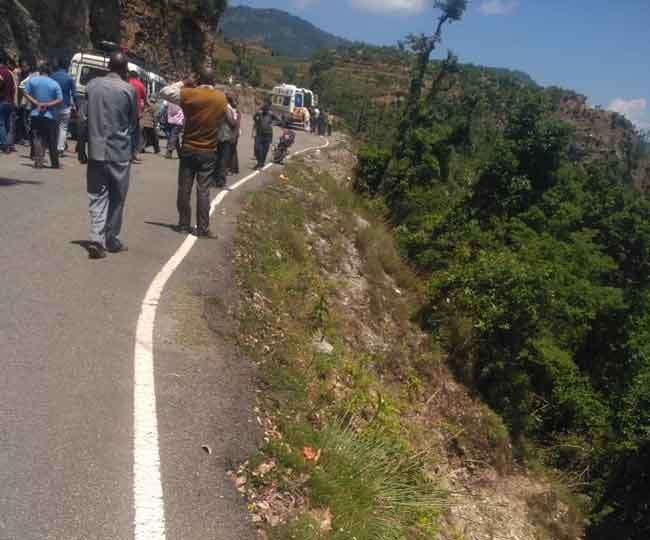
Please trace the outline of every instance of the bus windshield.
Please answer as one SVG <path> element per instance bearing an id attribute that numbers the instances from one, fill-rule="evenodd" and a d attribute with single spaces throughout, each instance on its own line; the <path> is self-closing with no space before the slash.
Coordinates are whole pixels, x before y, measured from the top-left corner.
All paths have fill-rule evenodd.
<path id="1" fill-rule="evenodd" d="M 296 94 L 295 97 L 295 106 L 298 107 L 303 107 L 303 95 L 301 94 Z"/>

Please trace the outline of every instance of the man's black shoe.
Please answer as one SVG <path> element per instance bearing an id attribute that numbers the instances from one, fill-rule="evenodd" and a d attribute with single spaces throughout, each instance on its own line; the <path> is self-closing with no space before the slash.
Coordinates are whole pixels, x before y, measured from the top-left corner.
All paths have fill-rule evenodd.
<path id="1" fill-rule="evenodd" d="M 199 238 L 206 239 L 217 239 L 218 237 L 216 234 L 209 230 L 202 231 L 197 229 L 194 234 Z"/>
<path id="2" fill-rule="evenodd" d="M 114 240 L 114 241 L 108 244 L 106 250 L 110 253 L 114 254 L 128 251 L 128 247 L 120 241 L 118 240 Z"/>
<path id="3" fill-rule="evenodd" d="M 94 260 L 103 259 L 107 257 L 106 251 L 103 246 L 98 243 L 93 242 L 89 244 L 87 248 L 89 256 L 89 258 Z"/>

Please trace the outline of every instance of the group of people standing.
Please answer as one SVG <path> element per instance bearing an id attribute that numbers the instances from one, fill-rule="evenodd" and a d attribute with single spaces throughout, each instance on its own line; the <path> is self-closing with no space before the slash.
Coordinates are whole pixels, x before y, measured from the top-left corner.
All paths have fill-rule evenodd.
<path id="1" fill-rule="evenodd" d="M 147 96 L 145 88 L 135 72 L 131 72 L 128 81 L 134 88 L 136 94 L 138 119 L 133 137 L 133 146 L 135 150 L 132 163 L 140 164 L 139 153 L 145 153 L 151 145 L 155 154 L 161 153 L 158 131 L 159 127 L 163 131 L 167 139 L 167 143 L 165 155 L 166 159 L 173 159 L 175 151 L 180 159 L 186 118 L 183 108 L 178 104 L 167 99 L 165 94 L 161 92 L 158 100 L 151 99 Z M 239 138 L 241 134 L 241 114 L 237 108 L 237 100 L 235 96 L 227 95 L 226 117 L 219 127 L 215 166 L 212 185 L 216 187 L 224 187 L 226 183 L 226 175 L 239 173 L 239 164 L 237 148 Z"/>
<path id="2" fill-rule="evenodd" d="M 188 77 L 161 90 L 157 102 L 148 98 L 145 86 L 135 73 L 128 73 L 128 59 L 122 52 L 115 52 L 110 56 L 107 75 L 92 79 L 86 86 L 86 98 L 78 105 L 74 80 L 68 74 L 62 62 L 53 72 L 44 61 L 26 77 L 21 77 L 5 63 L 0 63 L 0 149 L 8 152 L 13 150 L 18 130 L 16 95 L 19 91 L 30 107 L 29 120 L 33 142 L 33 156 L 37 167 L 43 167 L 44 147 L 48 147 L 52 168 L 60 167 L 59 158 L 65 149 L 69 121 L 73 110 L 79 108 L 78 159 L 87 165 L 87 189 L 89 204 L 90 232 L 87 248 L 91 259 L 103 259 L 110 253 L 118 253 L 128 249 L 120 238 L 124 207 L 129 187 L 131 167 L 140 162 L 138 155 L 152 145 L 156 153 L 160 152 L 157 129 L 159 123 L 168 135 L 166 157 L 172 158 L 175 150 L 179 157 L 177 204 L 179 218 L 175 230 L 181 233 L 192 233 L 201 238 L 216 237 L 210 229 L 210 187 L 225 187 L 227 174 L 240 172 L 237 146 L 241 133 L 241 114 L 237 108 L 237 99 L 215 88 L 215 71 L 205 68 L 195 77 Z M 278 120 L 271 111 L 270 103 L 266 103 L 254 116 L 254 127 L 256 170 L 264 167 L 273 138 L 273 124 Z M 191 227 L 191 196 L 195 182 L 197 186 L 196 227 Z"/>
<path id="3" fill-rule="evenodd" d="M 68 75 L 65 62 L 57 61 L 53 70 L 47 62 L 39 62 L 33 71 L 24 61 L 18 64 L 14 60 L 1 58 L 0 63 L 0 151 L 6 153 L 14 152 L 17 144 L 30 140 L 31 146 L 30 154 L 36 168 L 43 168 L 46 147 L 49 151 L 51 168 L 60 168 L 59 158 L 63 156 L 66 148 L 69 125 L 72 112 L 77 106 L 76 82 Z"/>
<path id="4" fill-rule="evenodd" d="M 192 233 L 201 238 L 212 238 L 216 236 L 210 229 L 210 201 L 209 190 L 211 186 L 225 186 L 227 172 L 238 172 L 239 166 L 236 149 L 241 132 L 241 115 L 237 109 L 236 99 L 215 88 L 215 75 L 212 69 L 203 69 L 196 78 L 190 77 L 161 89 L 159 98 L 164 101 L 162 114 L 169 132 L 167 157 L 177 150 L 179 157 L 178 187 L 177 196 L 178 224 L 173 228 L 180 233 Z M 93 79 L 87 86 L 86 138 L 88 145 L 87 189 L 89 198 L 90 230 L 89 256 L 94 259 L 105 258 L 108 252 L 117 253 L 125 250 L 126 246 L 120 239 L 123 209 L 128 190 L 130 173 L 138 140 L 133 135 L 140 125 L 150 130 L 152 119 L 148 117 L 146 97 L 141 109 L 138 108 L 139 94 L 127 75 L 127 58 L 121 53 L 114 53 L 109 60 L 109 74 Z M 256 145 L 257 167 L 263 166 L 272 140 L 272 124 L 269 132 L 260 118 L 271 115 L 269 107 L 264 106 L 256 116 Z M 196 228 L 191 227 L 191 197 L 194 183 L 197 187 Z M 182 143 L 178 139 L 182 129 Z"/>
<path id="5" fill-rule="evenodd" d="M 309 111 L 310 115 L 310 129 L 313 134 L 317 134 L 321 136 L 331 136 L 332 131 L 332 127 L 330 119 L 328 115 L 325 111 L 318 108 L 313 108 Z"/>

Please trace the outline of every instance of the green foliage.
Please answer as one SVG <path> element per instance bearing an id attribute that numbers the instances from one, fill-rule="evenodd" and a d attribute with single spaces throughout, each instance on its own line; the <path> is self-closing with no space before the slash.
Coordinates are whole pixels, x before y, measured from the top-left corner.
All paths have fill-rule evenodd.
<path id="1" fill-rule="evenodd" d="M 650 426 L 650 199 L 629 187 L 630 156 L 640 160 L 640 149 L 630 147 L 623 160 L 582 164 L 571 161 L 568 150 L 574 139 L 573 131 L 553 114 L 567 92 L 557 89 L 543 90 L 510 73 L 494 73 L 464 65 L 459 74 L 450 75 L 449 84 L 456 92 L 434 92 L 419 99 L 415 112 L 400 123 L 400 144 L 388 144 L 376 139 L 359 150 L 356 189 L 385 201 L 403 251 L 419 271 L 430 276 L 423 320 L 434 333 L 450 337 L 451 355 L 459 376 L 483 394 L 490 406 L 499 411 L 521 448 L 534 440 L 552 464 L 580 477 L 593 504 L 590 538 L 632 540 L 646 538 L 650 527 L 648 457 Z M 434 82 L 444 66 L 431 66 L 429 75 Z M 463 320 L 464 338 L 454 337 Z"/>
<path id="2" fill-rule="evenodd" d="M 386 169 L 390 160 L 390 151 L 371 145 L 366 145 L 361 148 L 358 153 L 358 163 L 356 168 L 355 187 L 359 192 L 365 192 L 372 195 L 377 195 L 380 185 L 384 177 Z"/>
<path id="3" fill-rule="evenodd" d="M 252 86 L 259 86 L 261 82 L 261 72 L 259 66 L 257 65 L 254 57 L 245 45 L 237 44 L 233 46 L 233 52 L 237 59 L 233 67 L 234 74 L 241 80 L 246 82 Z"/>
<path id="4" fill-rule="evenodd" d="M 360 435 L 349 429 L 333 426 L 318 435 L 319 448 L 322 448 L 322 461 L 309 481 L 313 503 L 318 506 L 330 508 L 334 516 L 332 539 L 374 540 L 380 538 L 388 540 L 422 539 L 431 537 L 433 523 L 441 508 L 445 506 L 446 494 L 435 489 L 422 475 L 423 465 L 422 456 L 406 455 L 402 449 L 381 438 L 370 435 Z"/>
<path id="5" fill-rule="evenodd" d="M 650 439 L 646 439 L 637 447 L 614 454 L 612 459 L 607 463 L 608 476 L 605 486 L 605 493 L 601 500 L 595 520 L 588 532 L 588 537 L 593 540 L 645 540 L 650 537 L 650 521 L 648 517 L 650 513 L 650 470 L 648 466 L 650 462 Z"/>
<path id="6" fill-rule="evenodd" d="M 284 82 L 291 83 L 295 84 L 298 74 L 298 70 L 296 66 L 292 64 L 288 64 L 282 67 L 282 77 L 284 80 Z"/>
<path id="7" fill-rule="evenodd" d="M 468 0 L 436 0 L 434 3 L 435 8 L 439 10 L 452 21 L 457 21 L 461 19 L 468 5 Z"/>

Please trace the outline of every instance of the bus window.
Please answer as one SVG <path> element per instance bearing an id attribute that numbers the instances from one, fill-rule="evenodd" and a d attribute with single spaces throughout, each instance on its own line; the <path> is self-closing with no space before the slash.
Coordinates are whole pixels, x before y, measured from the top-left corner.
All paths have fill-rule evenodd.
<path id="1" fill-rule="evenodd" d="M 92 79 L 103 76 L 109 71 L 103 69 L 95 68 L 87 66 L 82 66 L 81 73 L 79 81 L 80 85 L 84 86 L 88 84 Z"/>
<path id="2" fill-rule="evenodd" d="M 291 99 L 290 96 L 285 96 L 283 100 L 283 104 L 285 107 L 289 107 L 291 103 Z"/>
<path id="3" fill-rule="evenodd" d="M 296 94 L 295 97 L 295 106 L 298 107 L 298 108 L 303 107 L 303 95 L 299 94 Z"/>
<path id="4" fill-rule="evenodd" d="M 312 95 L 308 93 L 304 95 L 304 105 L 307 109 L 308 108 L 313 106 L 312 99 Z"/>

